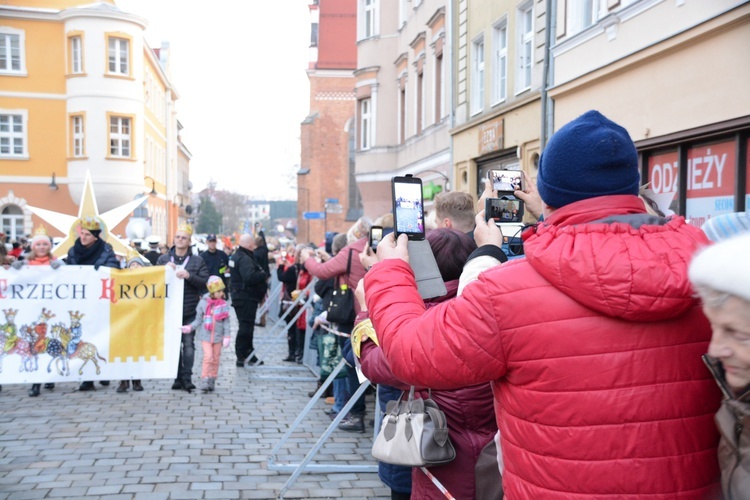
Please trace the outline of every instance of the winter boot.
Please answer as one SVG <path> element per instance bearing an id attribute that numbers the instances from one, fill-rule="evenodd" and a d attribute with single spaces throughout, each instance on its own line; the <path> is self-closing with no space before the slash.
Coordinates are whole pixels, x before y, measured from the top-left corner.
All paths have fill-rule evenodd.
<path id="1" fill-rule="evenodd" d="M 210 379 L 206 377 L 205 377 L 201 379 L 200 390 L 205 393 L 210 391 Z"/>
<path id="2" fill-rule="evenodd" d="M 39 396 L 41 384 L 32 384 L 32 386 L 30 390 L 29 391 L 29 396 L 31 397 L 35 397 Z"/>
<path id="3" fill-rule="evenodd" d="M 364 423 L 364 415 L 351 415 L 351 414 L 338 424 L 338 429 L 350 432 L 358 432 L 363 433 L 365 432 Z"/>
<path id="4" fill-rule="evenodd" d="M 209 391 L 213 392 L 215 390 L 215 386 L 216 378 L 212 377 L 208 379 L 208 381 Z"/>

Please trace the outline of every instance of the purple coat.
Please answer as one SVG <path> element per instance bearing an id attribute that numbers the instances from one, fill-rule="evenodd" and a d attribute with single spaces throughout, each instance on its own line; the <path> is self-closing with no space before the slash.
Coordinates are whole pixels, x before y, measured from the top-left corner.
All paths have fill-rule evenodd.
<path id="1" fill-rule="evenodd" d="M 464 388 L 451 390 L 434 390 L 430 392 L 426 389 L 418 388 L 415 397 L 426 398 L 431 397 L 446 416 L 451 441 L 456 451 L 456 458 L 450 463 L 428 469 L 455 498 L 466 499 L 476 498 L 474 466 L 482 449 L 493 437 L 497 431 L 497 425 L 494 414 L 493 396 L 490 384 L 485 383 Z M 409 385 L 403 383 L 395 377 L 381 349 L 372 342 L 368 341 L 361 344 L 360 359 L 362 370 L 371 382 L 393 386 L 408 391 Z M 412 474 L 412 499 L 444 499 L 445 497 L 419 468 L 414 468 Z M 426 302 L 427 308 L 455 297 L 458 285 L 457 281 L 446 282 L 448 295 Z"/>

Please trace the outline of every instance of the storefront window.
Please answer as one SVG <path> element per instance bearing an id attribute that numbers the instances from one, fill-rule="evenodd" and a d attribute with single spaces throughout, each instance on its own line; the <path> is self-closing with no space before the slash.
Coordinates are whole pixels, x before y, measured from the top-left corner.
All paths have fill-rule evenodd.
<path id="1" fill-rule="evenodd" d="M 674 213 L 678 213 L 679 201 L 679 158 L 677 150 L 671 150 L 649 156 L 648 164 L 648 176 L 649 188 L 653 191 L 656 196 L 655 200 L 662 211 L 666 207 Z"/>
<path id="2" fill-rule="evenodd" d="M 688 168 L 686 217 L 693 226 L 700 227 L 709 218 L 717 215 L 734 212 L 734 196 L 736 156 L 735 152 L 736 148 L 735 141 L 727 141 L 693 146 L 687 150 Z"/>

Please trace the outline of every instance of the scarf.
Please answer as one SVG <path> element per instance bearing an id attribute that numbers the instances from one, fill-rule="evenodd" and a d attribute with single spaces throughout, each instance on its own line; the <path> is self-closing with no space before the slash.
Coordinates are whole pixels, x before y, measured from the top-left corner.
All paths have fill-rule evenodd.
<path id="1" fill-rule="evenodd" d="M 49 256 L 40 257 L 36 257 L 28 260 L 28 265 L 30 266 L 41 265 L 49 265 L 53 259 L 52 257 L 48 255 Z"/>
<path id="2" fill-rule="evenodd" d="M 104 250 L 104 240 L 98 239 L 88 248 L 81 244 L 80 239 L 76 239 L 73 249 L 75 260 L 77 265 L 94 265 L 101 254 Z"/>
<path id="3" fill-rule="evenodd" d="M 215 321 L 223 321 L 229 317 L 229 309 L 225 299 L 213 299 L 209 297 L 207 300 L 207 305 L 203 320 L 203 324 L 205 328 L 213 333 L 215 326 Z"/>

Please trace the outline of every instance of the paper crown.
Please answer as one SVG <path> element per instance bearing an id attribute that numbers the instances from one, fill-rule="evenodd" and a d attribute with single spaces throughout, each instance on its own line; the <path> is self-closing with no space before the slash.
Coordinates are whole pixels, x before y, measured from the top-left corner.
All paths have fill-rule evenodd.
<path id="1" fill-rule="evenodd" d="M 85 216 L 80 219 L 80 224 L 83 229 L 90 231 L 95 230 L 99 230 L 99 231 L 103 229 L 103 225 L 101 221 L 98 217 L 92 216 Z"/>
<path id="2" fill-rule="evenodd" d="M 216 276 L 209 276 L 207 283 L 207 288 L 210 293 L 214 293 L 221 290 L 225 289 L 225 286 L 223 282 L 220 277 Z"/>
<path id="3" fill-rule="evenodd" d="M 36 228 L 33 234 L 32 240 L 32 244 L 36 240 L 44 238 L 47 239 L 51 241 L 51 238 L 49 236 L 45 226 L 42 224 Z"/>
<path id="4" fill-rule="evenodd" d="M 141 255 L 141 254 L 134 250 L 129 250 L 126 257 L 126 267 L 130 267 L 131 264 L 135 262 L 139 263 L 140 265 L 144 267 L 147 265 Z"/>
<path id="5" fill-rule="evenodd" d="M 192 235 L 193 233 L 193 229 L 192 225 L 185 223 L 183 223 L 178 226 L 177 231 L 179 231 L 187 233 L 188 235 Z"/>

